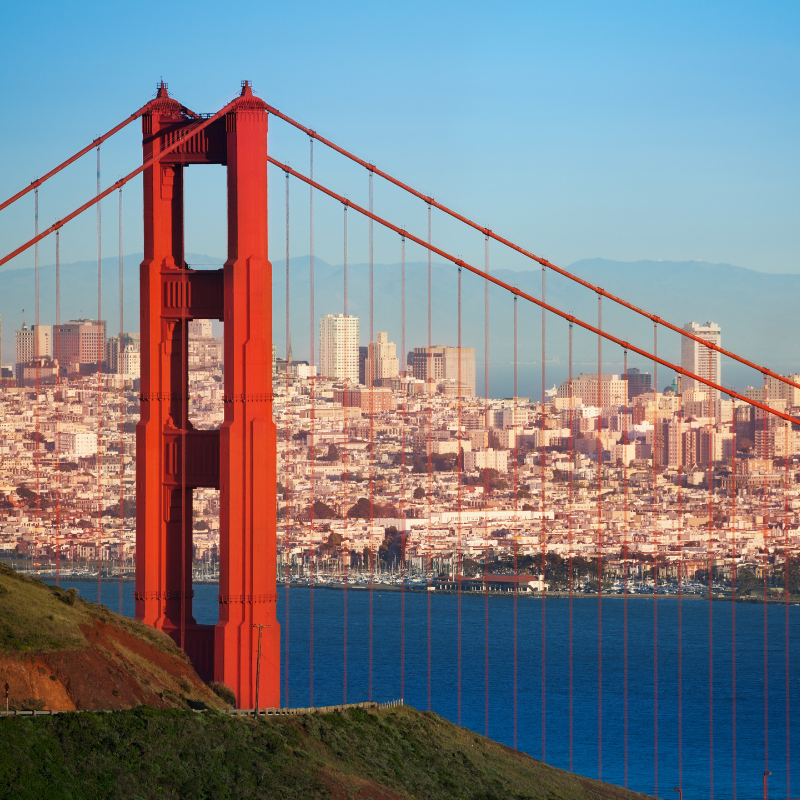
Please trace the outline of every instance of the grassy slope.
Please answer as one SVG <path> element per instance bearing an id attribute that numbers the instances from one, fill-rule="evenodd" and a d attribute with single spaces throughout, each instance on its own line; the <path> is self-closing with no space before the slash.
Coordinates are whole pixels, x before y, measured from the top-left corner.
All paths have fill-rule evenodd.
<path id="1" fill-rule="evenodd" d="M 10 680 L 12 708 L 93 708 L 111 709 L 130 708 L 140 704 L 186 708 L 189 701 L 202 703 L 212 708 L 228 707 L 197 676 L 185 655 L 169 636 L 145 624 L 114 613 L 107 608 L 70 595 L 61 589 L 20 574 L 0 564 L 0 682 Z M 53 684 L 45 681 L 44 701 L 35 689 L 32 699 L 20 678 L 20 672 L 36 678 L 37 672 L 50 674 Z M 74 705 L 52 704 L 47 690 L 54 689 L 57 683 L 63 686 Z"/>
<path id="2" fill-rule="evenodd" d="M 77 596 L 73 606 L 64 601 L 67 595 L 62 589 L 23 575 L 4 565 L 0 565 L 0 651 L 7 653 L 41 653 L 80 649 L 86 645 L 86 636 L 79 626 L 92 625 L 97 621 L 111 624 L 146 641 L 160 650 L 172 654 L 181 653 L 172 640 L 164 634 L 140 622 L 115 614 L 105 607 L 89 603 Z"/>
<path id="3" fill-rule="evenodd" d="M 23 800 L 38 798 L 182 798 L 224 800 L 228 798 L 414 798 L 421 800 L 533 798 L 545 800 L 632 800 L 644 797 L 619 788 L 562 772 L 427 713 L 401 707 L 378 711 L 350 710 L 345 713 L 260 720 L 233 718 L 214 712 L 159 711 L 146 708 L 112 714 L 66 714 L 50 717 L 0 719 L 0 798 Z"/>

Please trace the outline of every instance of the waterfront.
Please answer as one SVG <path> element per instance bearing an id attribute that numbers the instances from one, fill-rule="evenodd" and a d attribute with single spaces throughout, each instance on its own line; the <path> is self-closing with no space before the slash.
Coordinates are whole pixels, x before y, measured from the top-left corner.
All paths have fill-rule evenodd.
<path id="1" fill-rule="evenodd" d="M 709 654 L 709 612 L 713 620 L 714 798 L 734 797 L 733 747 L 732 618 L 736 617 L 736 797 L 760 797 L 764 764 L 764 609 L 761 604 L 637 599 L 628 604 L 613 596 L 602 602 L 602 779 L 624 784 L 624 615 L 628 609 L 628 786 L 644 793 L 655 794 L 654 721 L 658 721 L 658 795 L 667 798 L 678 783 L 678 611 L 682 616 L 682 681 L 683 787 L 687 797 L 710 797 Z M 345 592 L 317 587 L 314 591 L 314 705 L 367 700 L 369 689 L 369 592 Z M 428 596 L 374 588 L 372 699 L 384 701 L 401 697 L 400 653 L 401 603 L 405 601 L 405 702 L 423 710 L 427 707 Z M 800 701 L 800 605 L 771 605 L 766 608 L 768 705 L 767 724 L 771 796 L 794 797 L 800 792 L 800 767 L 794 764 L 791 788 L 786 786 L 786 725 Z M 598 603 L 583 598 L 573 603 L 573 771 L 598 778 Z M 546 762 L 569 769 L 569 599 L 551 598 L 545 602 L 545 676 Z M 530 599 L 517 603 L 517 670 L 518 748 L 540 759 L 542 755 L 542 600 Z M 488 736 L 513 746 L 513 598 L 493 596 L 489 603 Z M 433 594 L 431 598 L 431 710 L 456 722 L 458 713 L 458 596 Z M 485 598 L 463 595 L 461 603 L 462 724 L 483 734 L 485 717 Z M 289 639 L 288 700 L 290 706 L 311 705 L 309 642 L 311 593 L 307 588 L 290 588 L 287 623 L 286 589 L 280 587 L 278 612 L 284 646 Z M 213 584 L 195 584 L 195 617 L 200 624 L 216 622 L 218 587 Z M 103 582 L 102 599 L 113 611 L 118 609 L 119 583 Z M 343 627 L 345 595 L 347 599 L 347 691 L 343 692 Z M 75 585 L 85 599 L 96 600 L 97 582 L 61 582 L 65 586 Z M 658 713 L 654 715 L 654 624 L 657 616 Z M 123 613 L 133 614 L 133 583 L 123 583 Z M 800 723 L 790 730 L 792 754 L 800 748 Z M 789 697 L 786 701 L 787 653 Z M 282 676 L 283 704 L 287 676 Z"/>

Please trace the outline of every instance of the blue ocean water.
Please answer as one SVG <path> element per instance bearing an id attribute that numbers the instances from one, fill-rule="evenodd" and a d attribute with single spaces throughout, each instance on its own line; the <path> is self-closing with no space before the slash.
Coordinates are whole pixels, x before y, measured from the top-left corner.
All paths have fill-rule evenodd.
<path id="1" fill-rule="evenodd" d="M 676 796 L 672 788 L 682 785 L 685 798 L 761 798 L 763 770 L 769 769 L 769 795 L 774 798 L 800 797 L 800 614 L 800 605 L 767 605 L 737 604 L 688 599 L 680 603 L 682 668 L 679 699 L 679 600 L 636 597 L 627 601 L 627 785 L 634 790 L 663 797 Z M 625 717 L 624 600 L 616 597 L 602 600 L 602 671 L 598 677 L 598 601 L 581 596 L 572 602 L 572 740 L 570 746 L 570 600 L 551 597 L 544 605 L 544 738 L 542 727 L 542 643 L 543 605 L 541 599 L 521 598 L 517 604 L 517 748 L 560 768 L 575 772 L 625 786 Z M 369 694 L 369 592 L 347 591 L 347 678 L 345 695 L 343 657 L 345 592 L 318 587 L 313 590 L 314 630 L 313 700 L 311 696 L 310 624 L 312 592 L 303 587 L 280 591 L 278 612 L 284 651 L 288 640 L 288 674 L 282 676 L 282 702 L 291 706 L 323 705 L 366 700 Z M 374 590 L 372 600 L 372 700 L 383 701 L 399 698 L 421 710 L 428 707 L 428 604 L 430 599 L 430 709 L 456 723 L 458 716 L 458 597 L 405 593 L 405 668 L 401 690 L 401 593 Z M 488 603 L 488 681 L 486 666 L 486 603 L 482 596 L 461 597 L 461 724 L 507 745 L 514 746 L 514 599 L 493 596 Z M 204 624 L 217 621 L 217 585 L 195 584 L 195 617 Z M 104 582 L 102 599 L 111 609 L 118 610 L 119 584 Z M 86 599 L 96 599 L 97 583 L 63 582 L 64 586 L 75 585 Z M 123 584 L 123 613 L 133 614 L 132 583 Z M 733 683 L 733 614 L 736 620 L 735 717 Z"/>

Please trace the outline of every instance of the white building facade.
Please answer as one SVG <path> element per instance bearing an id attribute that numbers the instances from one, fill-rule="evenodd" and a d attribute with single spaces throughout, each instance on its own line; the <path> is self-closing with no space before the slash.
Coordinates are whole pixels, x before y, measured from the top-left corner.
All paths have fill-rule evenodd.
<path id="1" fill-rule="evenodd" d="M 358 384 L 359 372 L 359 322 L 358 317 L 328 314 L 320 318 L 319 370 L 321 376 L 334 380 L 348 381 Z"/>
<path id="2" fill-rule="evenodd" d="M 681 350 L 681 368 L 717 384 L 721 384 L 721 362 L 719 353 L 688 337 L 682 337 Z M 709 321 L 702 325 L 692 321 L 684 325 L 684 329 L 699 338 L 717 346 L 721 346 L 721 327 L 715 323 Z M 684 378 L 683 389 L 694 388 L 705 391 L 705 385 L 688 378 Z M 712 389 L 712 399 L 719 400 L 719 392 Z"/>

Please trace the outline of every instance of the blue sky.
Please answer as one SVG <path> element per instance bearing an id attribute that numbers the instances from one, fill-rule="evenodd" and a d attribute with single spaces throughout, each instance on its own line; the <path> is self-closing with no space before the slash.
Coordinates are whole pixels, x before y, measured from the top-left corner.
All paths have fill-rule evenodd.
<path id="1" fill-rule="evenodd" d="M 247 78 L 268 102 L 469 216 L 561 264 L 596 256 L 619 260 L 660 259 L 726 262 L 768 272 L 800 272 L 798 113 L 800 5 L 793 3 L 544 3 L 210 3 L 200 0 L 151 6 L 94 2 L 3 5 L 0 94 L 4 111 L 0 195 L 7 196 L 145 103 L 162 75 L 176 98 L 198 111 L 217 111 Z M 188 176 L 187 251 L 225 256 L 223 169 L 191 169 Z M 41 222 L 48 224 L 94 193 L 94 160 L 90 157 L 41 191 Z M 358 202 L 366 201 L 366 174 L 337 157 L 317 152 L 317 176 Z M 131 170 L 140 158 L 137 124 L 102 151 L 104 184 Z M 341 211 L 333 203 L 317 202 L 317 252 L 329 262 L 341 261 Z M 415 231 L 424 231 L 425 208 L 376 183 L 376 210 Z M 271 125 L 270 152 L 305 171 L 308 160 L 308 140 L 275 120 Z M 482 239 L 434 217 L 434 239 L 466 258 L 482 259 Z M 0 214 L 0 246 L 5 253 L 32 231 L 32 202 Z M 63 234 L 63 260 L 91 259 L 95 246 L 92 213 Z M 125 251 L 141 251 L 140 187 L 138 183 L 125 192 Z M 293 185 L 292 254 L 307 252 L 307 192 Z M 283 186 L 272 194 L 276 258 L 282 254 Z M 104 204 L 104 240 L 112 252 L 116 245 L 116 203 Z M 366 259 L 366 228 L 352 222 L 351 259 Z M 376 261 L 397 261 L 396 239 L 377 236 Z M 522 269 L 526 263 L 498 254 L 507 268 Z M 52 245 L 44 244 L 42 263 L 52 263 Z M 8 267 L 33 263 L 29 254 Z"/>

